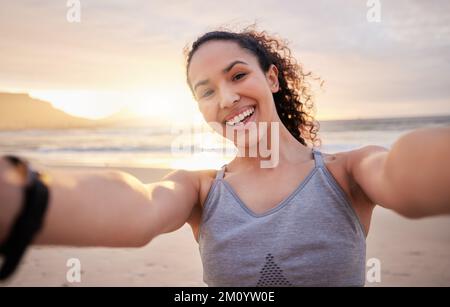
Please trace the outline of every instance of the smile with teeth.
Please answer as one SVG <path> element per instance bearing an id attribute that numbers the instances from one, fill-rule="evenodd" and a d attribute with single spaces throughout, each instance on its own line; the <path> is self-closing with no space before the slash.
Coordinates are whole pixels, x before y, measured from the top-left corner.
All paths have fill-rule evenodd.
<path id="1" fill-rule="evenodd" d="M 250 107 L 250 108 L 243 112 L 237 115 L 231 119 L 226 121 L 226 124 L 230 126 L 235 126 L 240 124 L 254 113 L 255 109 L 254 107 Z"/>

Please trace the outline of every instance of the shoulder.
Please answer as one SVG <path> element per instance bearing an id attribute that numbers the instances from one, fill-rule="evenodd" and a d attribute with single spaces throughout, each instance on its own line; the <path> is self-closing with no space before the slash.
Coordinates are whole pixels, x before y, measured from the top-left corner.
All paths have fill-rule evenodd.
<path id="1" fill-rule="evenodd" d="M 386 157 L 389 150 L 383 146 L 375 145 L 368 145 L 348 152 L 347 156 L 346 167 L 347 171 L 354 181 L 360 182 L 362 178 L 373 173 L 381 168 L 383 160 Z"/>
<path id="2" fill-rule="evenodd" d="M 370 204 L 371 206 L 375 205 L 374 200 L 369 197 L 369 195 L 366 182 L 375 176 L 377 172 L 382 169 L 382 163 L 384 158 L 388 152 L 388 149 L 382 146 L 376 145 L 367 145 L 356 149 L 340 153 L 342 160 L 342 166 L 345 172 L 352 194 L 359 195 L 360 198 L 366 199 L 366 203 Z"/>
<path id="3" fill-rule="evenodd" d="M 386 152 L 389 150 L 388 149 L 382 146 L 376 145 L 367 145 L 360 148 L 350 151 L 347 152 L 348 158 L 349 167 L 352 167 L 356 165 L 369 156 L 373 155 L 373 154 L 382 152 Z"/>
<path id="4" fill-rule="evenodd" d="M 198 194 L 198 205 L 202 205 L 216 176 L 218 170 L 214 169 L 194 170 L 177 169 L 171 172 L 164 176 L 163 180 L 175 181 L 195 187 L 195 189 Z"/>
<path id="5" fill-rule="evenodd" d="M 217 170 L 211 169 L 199 170 L 195 170 L 177 169 L 170 172 L 164 176 L 162 180 L 167 180 L 174 181 L 186 184 L 195 186 L 198 192 L 206 185 L 210 184 L 214 180 Z"/>
<path id="6" fill-rule="evenodd" d="M 326 164 L 335 163 L 340 165 L 350 176 L 352 170 L 360 163 L 366 158 L 376 153 L 385 152 L 389 150 L 383 146 L 375 145 L 367 145 L 357 149 L 329 154 L 327 153 L 322 153 L 322 155 Z"/>
<path id="7" fill-rule="evenodd" d="M 352 206 L 356 207 L 369 209 L 374 207 L 374 203 L 367 195 L 355 175 L 358 168 L 364 160 L 366 158 L 376 153 L 388 150 L 383 147 L 376 145 L 368 145 L 357 149 L 329 154 L 323 152 L 322 154 L 324 162 L 327 168 L 342 188 L 352 202 Z"/>

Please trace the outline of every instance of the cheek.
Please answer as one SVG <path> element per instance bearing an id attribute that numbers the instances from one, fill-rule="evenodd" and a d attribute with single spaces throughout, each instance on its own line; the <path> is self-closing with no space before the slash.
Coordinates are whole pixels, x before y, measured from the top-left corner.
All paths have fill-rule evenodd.
<path id="1" fill-rule="evenodd" d="M 246 92 L 249 96 L 258 101 L 259 104 L 264 105 L 268 104 L 273 100 L 272 95 L 272 91 L 271 93 L 270 89 L 266 83 L 266 80 L 263 78 L 256 78 L 249 81 L 246 85 Z"/>
<path id="2" fill-rule="evenodd" d="M 255 89 L 254 93 L 258 93 L 253 96 L 253 100 L 254 98 L 257 102 L 257 105 L 259 110 L 259 114 L 260 120 L 265 120 L 269 117 L 271 117 L 271 114 L 275 108 L 275 106 L 273 98 L 271 91 L 266 88 L 263 86 L 259 85 L 258 89 L 257 90 Z"/>
<path id="3" fill-rule="evenodd" d="M 217 120 L 218 109 L 217 105 L 213 102 L 209 102 L 211 103 L 199 103 L 198 107 L 200 112 L 201 112 L 206 122 L 212 122 Z"/>

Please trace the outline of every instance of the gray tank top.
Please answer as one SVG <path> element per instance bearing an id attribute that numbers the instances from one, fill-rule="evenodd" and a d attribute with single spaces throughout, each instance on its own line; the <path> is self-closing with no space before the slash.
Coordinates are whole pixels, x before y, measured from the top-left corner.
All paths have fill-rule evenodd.
<path id="1" fill-rule="evenodd" d="M 199 232 L 199 249 L 203 266 L 203 280 L 209 286 L 365 286 L 365 259 L 366 255 L 365 232 L 347 196 L 325 165 L 320 151 L 312 149 L 315 167 L 289 196 L 276 206 L 263 214 L 256 214 L 245 205 L 230 185 L 223 177 L 227 165 L 222 166 L 211 186 L 204 205 Z"/>

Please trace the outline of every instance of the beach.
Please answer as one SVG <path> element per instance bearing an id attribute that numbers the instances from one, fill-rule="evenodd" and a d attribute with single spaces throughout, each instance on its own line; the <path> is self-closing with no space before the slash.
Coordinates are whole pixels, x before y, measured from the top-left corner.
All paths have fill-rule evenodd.
<path id="1" fill-rule="evenodd" d="M 225 198 L 252 213 L 246 197 L 254 197 L 256 205 L 273 209 L 259 214 L 225 216 L 213 207 L 203 217 L 214 224 L 213 213 L 224 226 L 214 228 L 231 243 L 211 246 L 232 253 L 219 257 L 214 253 L 211 277 L 223 265 L 234 278 L 223 279 L 244 281 L 230 264 L 238 263 L 261 274 L 253 284 L 278 283 L 293 284 L 295 271 L 299 281 L 309 279 L 308 271 L 327 278 L 330 284 L 344 280 L 361 286 L 366 265 L 366 287 L 397 286 L 450 286 L 450 139 L 448 129 L 406 135 L 419 129 L 450 127 L 450 1 L 345 1 L 239 1 L 224 3 L 209 1 L 65 1 L 37 1 L 3 1 L 0 20 L 1 53 L 0 68 L 0 157 L 16 156 L 25 160 L 35 170 L 55 169 L 85 171 L 118 170 L 132 175 L 145 184 L 155 183 L 174 170 L 218 170 L 227 164 L 229 173 L 236 171 L 235 185 L 224 186 Z M 64 287 L 119 286 L 206 287 L 199 246 L 187 222 L 175 232 L 159 235 L 140 248 L 81 247 L 30 245 L 14 275 L 0 287 Z M 150 204 L 180 185 L 169 183 L 155 190 L 147 203 L 144 188 L 139 195 L 120 192 L 130 186 L 106 176 L 100 180 L 89 177 L 79 182 L 67 175 L 67 182 L 61 178 L 61 190 L 49 190 L 58 206 L 47 216 L 49 236 L 38 242 L 102 243 L 111 245 L 134 246 L 154 236 L 156 225 L 164 224 L 191 194 L 185 191 L 163 209 Z M 307 171 L 306 148 L 335 156 L 337 182 L 344 182 L 347 173 L 358 179 L 342 192 L 337 189 L 329 173 L 321 174 L 331 193 L 320 187 L 317 197 L 297 196 L 310 180 L 306 178 L 276 206 L 270 200 L 279 200 L 283 191 L 272 183 L 293 185 L 296 174 L 292 166 Z M 346 192 L 363 202 L 369 197 L 383 203 L 421 203 L 411 210 L 403 210 L 408 214 L 445 212 L 449 214 L 411 220 L 383 207 L 375 207 L 366 241 L 366 264 L 362 232 L 346 204 L 344 209 L 327 206 L 319 213 L 317 204 L 343 202 Z M 17 215 L 10 242 L 19 242 L 33 225 L 26 220 L 40 215 L 39 197 L 34 197 L 36 185 L 30 185 L 21 201 L 27 208 Z M 13 204 L 10 200 L 18 191 L 0 186 L 0 231 L 4 234 Z M 300 221 L 284 206 L 289 203 L 299 210 Z M 5 244 L 2 253 L 20 250 L 20 246 Z M 380 146 L 391 153 L 383 162 L 381 150 L 369 145 Z M 254 171 L 258 161 L 261 168 L 281 167 L 265 171 Z M 217 235 L 203 227 L 205 238 Z M 258 255 L 246 262 L 248 250 Z M 346 273 L 358 276 L 356 283 L 348 279 Z M 366 220 L 368 211 L 355 209 Z M 261 236 L 247 239 L 244 231 Z M 121 210 L 111 209 L 120 198 Z M 0 253 L 0 269 L 6 259 Z M 210 249 L 201 241 L 202 252 Z M 5 171 L 6 180 L 15 177 Z M 328 241 L 335 244 L 335 248 L 327 248 Z"/>
<path id="2" fill-rule="evenodd" d="M 86 248 L 35 246 L 29 249 L 15 275 L 7 283 L 0 283 L 0 286 L 162 286 L 206 286 L 202 277 L 202 266 L 197 243 L 194 239 L 190 226 L 186 224 L 175 232 L 158 236 L 143 248 Z M 443 216 L 414 220 L 406 219 L 391 211 L 378 207 L 374 211 L 371 227 L 367 240 L 367 260 L 374 258 L 379 260 L 381 281 L 366 282 L 366 286 L 450 286 L 450 216 Z M 157 181 L 170 171 L 170 169 L 155 168 L 123 168 L 108 168 L 119 169 L 129 173 L 146 183 Z M 65 275 L 70 268 L 65 265 L 70 258 L 80 259 L 81 269 L 81 282 L 68 282 Z M 367 271 L 373 266 L 369 263 Z"/>

